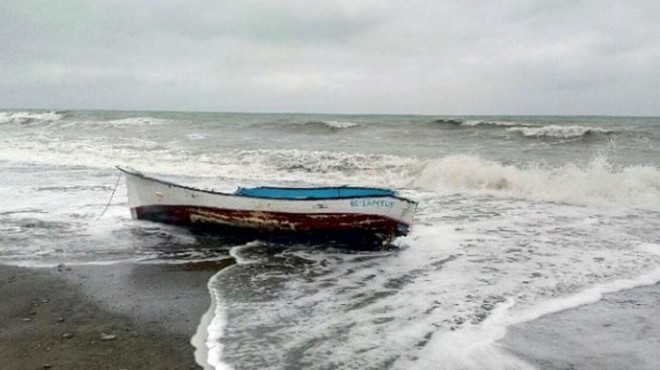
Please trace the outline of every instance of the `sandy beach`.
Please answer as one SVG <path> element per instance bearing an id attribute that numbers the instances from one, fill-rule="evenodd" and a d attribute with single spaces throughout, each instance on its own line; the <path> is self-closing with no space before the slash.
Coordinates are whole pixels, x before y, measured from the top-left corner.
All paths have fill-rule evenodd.
<path id="1" fill-rule="evenodd" d="M 195 349 L 191 344 L 191 338 L 195 333 L 200 319 L 210 304 L 207 286 L 208 279 L 229 262 L 222 261 L 193 265 L 118 264 L 95 266 L 62 266 L 46 268 L 28 268 L 0 265 L 0 369 L 8 370 L 45 369 L 200 369 L 193 358 Z"/>

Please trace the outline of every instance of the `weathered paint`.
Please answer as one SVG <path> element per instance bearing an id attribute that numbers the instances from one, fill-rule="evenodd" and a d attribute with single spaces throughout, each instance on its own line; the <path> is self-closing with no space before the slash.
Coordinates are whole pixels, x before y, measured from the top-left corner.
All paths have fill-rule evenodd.
<path id="1" fill-rule="evenodd" d="M 303 214 L 276 212 L 253 211 L 181 206 L 169 206 L 154 205 L 133 208 L 133 212 L 137 219 L 154 221 L 183 226 L 192 226 L 204 224 L 211 225 L 234 226 L 244 228 L 250 228 L 274 231 L 299 231 L 322 230 L 330 231 L 335 230 L 350 229 L 370 231 L 376 231 L 399 234 L 400 224 L 388 218 L 372 215 L 326 213 L 328 214 Z"/>
<path id="2" fill-rule="evenodd" d="M 127 184 L 129 204 L 133 218 L 190 227 L 196 227 L 224 232 L 232 229 L 260 233 L 313 234 L 329 238 L 341 235 L 349 235 L 352 240 L 356 236 L 365 236 L 369 239 L 388 242 L 396 236 L 406 235 L 416 207 L 416 203 L 407 199 L 393 196 L 376 196 L 334 199 L 312 200 L 271 199 L 248 197 L 202 190 L 178 185 L 147 177 L 136 172 L 124 171 L 127 176 Z"/>

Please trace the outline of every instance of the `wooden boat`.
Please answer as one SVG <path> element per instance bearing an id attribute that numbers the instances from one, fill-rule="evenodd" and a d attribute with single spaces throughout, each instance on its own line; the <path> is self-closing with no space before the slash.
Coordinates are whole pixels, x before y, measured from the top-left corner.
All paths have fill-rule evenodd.
<path id="1" fill-rule="evenodd" d="M 144 220 L 182 226 L 246 240 L 265 239 L 337 242 L 359 248 L 386 247 L 394 238 L 408 234 L 416 207 L 416 202 L 398 196 L 394 191 L 387 189 L 350 186 L 302 188 L 270 187 L 240 188 L 235 193 L 225 193 L 189 187 L 150 177 L 138 171 L 118 166 L 116 167 L 126 175 L 128 201 L 133 219 Z"/>

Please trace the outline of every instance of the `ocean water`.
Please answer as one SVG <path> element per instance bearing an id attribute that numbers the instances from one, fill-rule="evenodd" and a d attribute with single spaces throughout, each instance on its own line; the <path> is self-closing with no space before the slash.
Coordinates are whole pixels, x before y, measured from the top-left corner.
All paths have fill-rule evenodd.
<path id="1" fill-rule="evenodd" d="M 549 318 L 552 314 L 599 302 L 605 295 L 660 282 L 660 118 L 586 117 L 480 117 L 73 111 L 2 111 L 0 123 L 0 263 L 32 266 L 41 265 L 133 262 L 142 263 L 183 263 L 200 260 L 234 258 L 237 263 L 217 273 L 208 284 L 214 304 L 200 327 L 207 346 L 204 356 L 214 369 L 532 369 L 544 366 L 515 354 L 525 351 L 500 345 L 510 327 Z M 188 185 L 227 191 L 243 185 L 362 185 L 391 187 L 420 203 L 411 234 L 396 241 L 397 248 L 383 252 L 357 253 L 320 246 L 274 245 L 256 240 L 244 245 L 225 244 L 212 238 L 200 239 L 178 228 L 130 220 L 125 185 L 113 166 L 118 164 Z M 619 356 L 613 363 L 626 364 L 626 354 L 599 352 L 598 363 L 608 363 L 606 356 Z M 581 322 L 563 321 L 555 330 L 568 332 Z M 657 331 L 645 332 L 651 342 L 660 340 Z M 660 358 L 650 359 L 648 368 L 660 368 Z M 652 324 L 657 318 L 647 314 L 638 319 Z M 613 321 L 622 311 L 612 309 Z"/>

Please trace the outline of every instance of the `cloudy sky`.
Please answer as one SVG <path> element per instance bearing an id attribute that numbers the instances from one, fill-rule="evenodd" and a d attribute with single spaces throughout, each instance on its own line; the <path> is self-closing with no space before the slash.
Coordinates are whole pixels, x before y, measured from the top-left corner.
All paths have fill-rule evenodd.
<path id="1" fill-rule="evenodd" d="M 469 114 L 561 114 L 660 115 L 660 2 L 656 0 L 408 0 L 404 1 L 384 0 L 143 0 L 1 0 L 0 5 L 0 108 L 30 108 L 357 113 Z"/>

